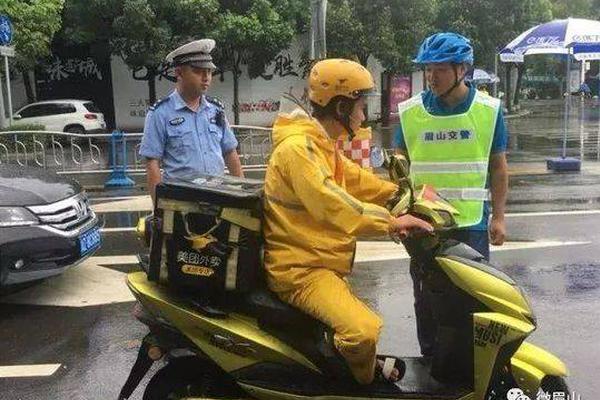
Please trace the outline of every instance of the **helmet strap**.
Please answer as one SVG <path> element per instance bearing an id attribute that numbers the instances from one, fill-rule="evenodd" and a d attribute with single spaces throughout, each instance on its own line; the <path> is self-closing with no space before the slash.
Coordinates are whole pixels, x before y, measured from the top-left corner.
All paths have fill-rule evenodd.
<path id="1" fill-rule="evenodd" d="M 350 112 L 352 111 L 352 107 L 350 107 L 350 110 L 340 110 L 342 111 L 341 116 L 338 115 L 338 111 L 336 108 L 335 116 L 335 120 L 338 121 L 347 132 L 349 140 L 351 141 L 355 137 L 355 133 L 353 129 L 351 127 L 351 123 Z"/>
<path id="2" fill-rule="evenodd" d="M 335 118 L 344 128 L 347 131 L 349 140 L 350 142 L 355 137 L 355 133 L 351 127 L 350 121 L 350 117 L 347 113 L 341 117 L 336 116 L 336 118 Z"/>
<path id="3" fill-rule="evenodd" d="M 455 81 L 453 85 L 445 92 L 439 96 L 439 98 L 443 99 L 450 95 L 456 88 L 460 86 L 464 79 L 464 76 L 459 79 L 458 77 L 457 68 L 457 64 L 453 64 L 453 69 L 455 77 Z"/>

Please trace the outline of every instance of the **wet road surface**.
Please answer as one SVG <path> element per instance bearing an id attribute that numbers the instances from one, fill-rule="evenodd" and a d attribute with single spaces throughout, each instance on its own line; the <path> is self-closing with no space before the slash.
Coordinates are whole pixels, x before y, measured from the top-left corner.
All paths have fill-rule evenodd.
<path id="1" fill-rule="evenodd" d="M 78 400 L 115 399 L 135 358 L 139 342 L 147 329 L 131 317 L 133 301 L 124 284 L 125 273 L 136 269 L 133 256 L 142 246 L 130 231 L 105 232 L 103 247 L 90 262 L 81 265 L 60 276 L 0 300 L 1 329 L 0 342 L 4 343 L 0 366 L 56 364 L 58 369 L 49 376 L 0 378 L 0 399 L 51 399 Z M 575 215 L 517 214 L 508 218 L 509 241 L 550 246 L 517 249 L 493 252 L 492 261 L 516 280 L 529 296 L 539 322 L 538 330 L 531 336 L 531 341 L 554 353 L 566 363 L 571 372 L 570 385 L 586 400 L 595 398 L 600 389 L 597 377 L 600 373 L 600 346 L 598 342 L 600 298 L 600 212 Z M 398 260 L 366 261 L 371 256 L 365 255 L 355 267 L 352 281 L 358 294 L 383 315 L 385 324 L 380 344 L 381 353 L 416 355 L 418 351 L 414 323 L 412 291 L 406 256 L 400 255 Z M 120 215 L 106 215 L 107 226 L 116 227 L 137 216 L 136 212 Z M 138 389 L 131 399 L 141 399 L 142 389 Z"/>

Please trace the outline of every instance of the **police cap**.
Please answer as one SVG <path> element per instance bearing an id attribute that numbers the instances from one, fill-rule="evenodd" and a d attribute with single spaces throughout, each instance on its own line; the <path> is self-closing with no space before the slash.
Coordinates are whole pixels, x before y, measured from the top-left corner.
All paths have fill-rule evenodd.
<path id="1" fill-rule="evenodd" d="M 190 65 L 194 67 L 201 68 L 216 69 L 216 67 L 212 60 L 211 52 L 214 48 L 216 44 L 213 39 L 202 39 L 190 42 L 179 47 L 167 55 L 166 61 L 174 66 L 185 65 Z"/>

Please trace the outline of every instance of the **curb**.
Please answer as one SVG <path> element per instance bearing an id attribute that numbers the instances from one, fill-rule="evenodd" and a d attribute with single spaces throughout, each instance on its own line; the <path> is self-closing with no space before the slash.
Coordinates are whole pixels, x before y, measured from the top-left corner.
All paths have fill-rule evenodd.
<path id="1" fill-rule="evenodd" d="M 526 116 L 532 113 L 532 111 L 530 110 L 524 110 L 524 111 L 513 114 L 504 114 L 504 119 L 507 120 L 519 118 Z"/>

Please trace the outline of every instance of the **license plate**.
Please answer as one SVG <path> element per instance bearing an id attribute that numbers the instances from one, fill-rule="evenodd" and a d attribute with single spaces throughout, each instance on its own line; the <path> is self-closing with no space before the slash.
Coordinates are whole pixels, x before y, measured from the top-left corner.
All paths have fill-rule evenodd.
<path id="1" fill-rule="evenodd" d="M 79 238 L 80 252 L 81 257 L 86 254 L 100 246 L 101 242 L 101 236 L 99 228 L 94 228 L 82 234 Z"/>

